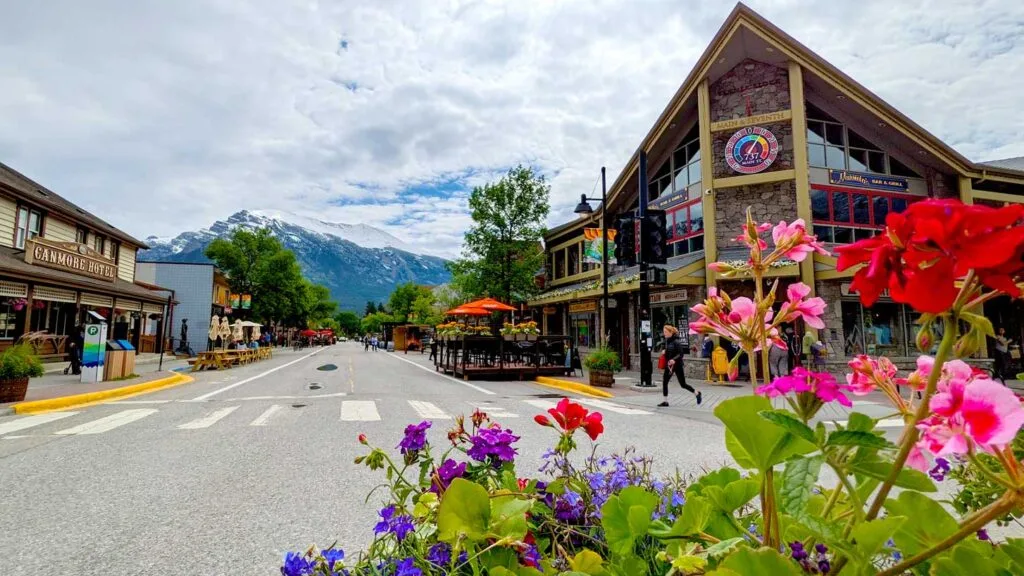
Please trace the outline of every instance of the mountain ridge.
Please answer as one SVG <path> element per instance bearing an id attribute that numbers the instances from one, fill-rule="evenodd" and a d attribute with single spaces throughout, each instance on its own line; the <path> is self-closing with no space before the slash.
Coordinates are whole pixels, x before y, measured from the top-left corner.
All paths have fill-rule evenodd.
<path id="1" fill-rule="evenodd" d="M 242 210 L 223 220 L 218 220 L 208 227 L 193 231 L 186 231 L 172 238 L 147 237 L 150 249 L 139 253 L 138 260 L 142 262 L 211 262 L 204 254 L 206 247 L 216 238 L 228 238 L 233 230 L 240 227 L 250 229 L 268 228 L 284 247 L 294 252 L 304 275 L 311 281 L 325 285 L 341 309 L 362 312 L 367 301 L 385 302 L 395 286 L 410 281 L 418 284 L 433 285 L 445 283 L 450 279 L 445 260 L 435 256 L 413 252 L 413 248 L 392 235 L 369 225 L 334 223 L 282 211 Z"/>

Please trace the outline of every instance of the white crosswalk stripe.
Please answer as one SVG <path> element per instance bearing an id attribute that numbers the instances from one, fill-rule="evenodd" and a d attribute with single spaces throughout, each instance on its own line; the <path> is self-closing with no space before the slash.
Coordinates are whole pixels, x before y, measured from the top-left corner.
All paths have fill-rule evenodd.
<path id="1" fill-rule="evenodd" d="M 218 421 L 227 416 L 239 408 L 238 406 L 232 406 L 215 411 L 203 417 L 178 426 L 178 429 L 200 429 L 207 428 L 214 424 Z"/>
<path id="2" fill-rule="evenodd" d="M 132 409 L 126 410 L 70 428 L 56 432 L 59 435 L 74 435 L 99 434 L 119 427 L 149 416 L 157 412 L 157 409 Z"/>
<path id="3" fill-rule="evenodd" d="M 408 402 L 421 418 L 428 419 L 451 419 L 451 416 L 433 404 L 429 402 L 410 400 Z"/>
<path id="4" fill-rule="evenodd" d="M 12 421 L 0 424 L 0 435 L 3 435 L 40 425 L 78 414 L 79 412 L 72 411 L 70 412 L 55 412 L 43 414 L 25 416 Z"/>
<path id="5" fill-rule="evenodd" d="M 532 399 L 527 399 L 522 402 L 545 411 L 556 407 L 557 403 L 548 400 Z"/>
<path id="6" fill-rule="evenodd" d="M 264 412 L 250 423 L 250 426 L 265 426 L 269 420 L 274 414 L 282 409 L 282 405 L 277 405 L 275 404 L 266 409 Z"/>
<path id="7" fill-rule="evenodd" d="M 481 405 L 471 402 L 467 403 L 472 407 L 470 412 L 478 410 L 485 413 L 492 418 L 517 418 L 520 416 L 515 413 L 509 412 L 503 407 L 495 405 Z"/>
<path id="8" fill-rule="evenodd" d="M 381 418 L 378 412 L 374 401 L 343 401 L 341 409 L 341 421 L 380 421 Z"/>
<path id="9" fill-rule="evenodd" d="M 632 415 L 648 415 L 652 414 L 651 412 L 634 408 L 626 407 L 609 401 L 594 399 L 581 399 L 580 402 L 587 406 L 621 414 Z"/>

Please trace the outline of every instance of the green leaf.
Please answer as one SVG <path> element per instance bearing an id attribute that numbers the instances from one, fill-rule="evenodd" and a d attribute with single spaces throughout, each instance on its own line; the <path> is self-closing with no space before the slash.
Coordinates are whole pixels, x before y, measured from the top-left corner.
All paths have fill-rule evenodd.
<path id="1" fill-rule="evenodd" d="M 1000 548 L 1012 561 L 1017 569 L 1017 573 L 1024 574 L 1024 539 L 1020 538 L 1008 538 Z"/>
<path id="2" fill-rule="evenodd" d="M 852 529 L 851 534 L 856 543 L 856 548 L 865 559 L 869 559 L 879 552 L 885 544 L 908 519 L 903 516 L 889 516 L 882 519 L 878 519 L 858 524 Z"/>
<path id="3" fill-rule="evenodd" d="M 725 556 L 737 550 L 747 539 L 740 537 L 730 539 L 722 540 L 706 549 L 706 553 L 709 558 L 716 560 Z"/>
<path id="4" fill-rule="evenodd" d="M 760 478 L 758 477 L 735 480 L 724 487 L 718 486 L 707 486 L 704 491 L 704 496 L 719 509 L 727 513 L 731 513 L 740 508 L 760 493 Z"/>
<path id="5" fill-rule="evenodd" d="M 974 576 L 1002 576 L 1007 573 L 1002 565 L 992 558 L 992 546 L 986 544 L 987 550 L 972 545 L 976 542 L 964 541 L 949 553 L 933 561 L 930 572 L 930 576 L 959 576 L 967 574 Z"/>
<path id="6" fill-rule="evenodd" d="M 674 558 L 671 565 L 675 570 L 684 575 L 693 574 L 702 574 L 704 569 L 707 565 L 707 560 L 698 556 L 690 555 L 685 555 Z"/>
<path id="7" fill-rule="evenodd" d="M 726 486 L 733 482 L 742 478 L 741 474 L 738 470 L 727 466 L 708 473 L 702 476 L 687 487 L 686 492 L 687 497 L 694 495 L 702 495 L 705 487 L 710 486 Z"/>
<path id="8" fill-rule="evenodd" d="M 525 500 L 511 496 L 502 496 L 491 499 L 491 515 L 490 532 L 499 538 L 506 538 L 517 541 L 525 538 L 528 529 L 526 515 L 530 510 L 533 504 L 533 500 Z"/>
<path id="9" fill-rule="evenodd" d="M 805 440 L 811 443 L 816 443 L 815 436 L 813 430 L 794 416 L 788 410 L 770 410 L 760 412 L 759 415 L 763 418 L 796 436 Z"/>
<path id="10" fill-rule="evenodd" d="M 763 548 L 755 550 L 748 548 L 743 548 L 728 556 L 717 569 L 707 574 L 711 576 L 803 576 L 803 572 L 796 563 L 776 551 L 769 548 Z"/>
<path id="11" fill-rule="evenodd" d="M 895 482 L 895 486 L 921 492 L 936 492 L 936 487 L 933 481 L 924 473 L 905 466 L 899 473 Z M 888 462 L 876 461 L 878 462 L 858 462 L 851 465 L 851 469 L 855 473 L 883 481 L 887 478 L 893 465 Z"/>
<path id="12" fill-rule="evenodd" d="M 852 431 L 871 432 L 874 428 L 876 424 L 876 420 L 864 414 L 856 412 L 852 412 L 848 417 L 847 428 L 845 429 Z"/>
<path id="13" fill-rule="evenodd" d="M 455 545 L 463 536 L 472 541 L 480 540 L 486 537 L 491 511 L 488 493 L 484 487 L 464 479 L 458 478 L 453 481 L 445 492 L 438 511 L 438 519 L 439 539 Z"/>
<path id="14" fill-rule="evenodd" d="M 709 521 L 712 510 L 710 503 L 704 498 L 699 496 L 692 496 L 686 500 L 679 516 L 669 531 L 655 537 L 664 538 L 681 538 L 695 535 L 703 532 Z"/>
<path id="15" fill-rule="evenodd" d="M 825 456 L 819 455 L 811 457 L 796 457 L 787 461 L 783 474 L 782 483 L 780 488 L 781 504 L 781 510 L 795 517 L 799 517 L 806 511 L 807 505 L 812 493 L 812 488 L 816 485 Z"/>
<path id="16" fill-rule="evenodd" d="M 724 424 L 727 430 L 726 445 L 732 455 L 741 465 L 745 462 L 762 472 L 796 454 L 804 454 L 815 450 L 815 446 L 810 442 L 797 437 L 759 416 L 761 412 L 772 410 L 771 403 L 764 397 L 751 395 L 736 397 L 722 402 L 715 408 L 714 413 Z"/>
<path id="17" fill-rule="evenodd" d="M 825 446 L 855 446 L 879 449 L 894 448 L 894 444 L 882 437 L 870 432 L 857 431 L 851 430 L 837 430 L 830 434 Z"/>
<path id="18" fill-rule="evenodd" d="M 615 553 L 623 556 L 631 554 L 634 545 L 637 539 L 647 534 L 653 512 L 657 506 L 659 500 L 658 496 L 638 487 L 631 486 L 624 489 L 617 495 L 610 497 L 602 508 L 602 526 L 605 531 L 609 549 Z"/>
<path id="19" fill-rule="evenodd" d="M 902 516 L 912 519 L 900 527 L 894 537 L 897 547 L 908 558 L 940 542 L 958 529 L 958 523 L 939 503 L 918 492 L 908 491 L 901 493 L 897 499 L 886 500 L 885 507 L 890 516 Z"/>
<path id="20" fill-rule="evenodd" d="M 604 574 L 604 561 L 598 553 L 588 549 L 584 549 L 568 560 L 569 565 L 572 571 L 593 576 L 599 576 Z"/>

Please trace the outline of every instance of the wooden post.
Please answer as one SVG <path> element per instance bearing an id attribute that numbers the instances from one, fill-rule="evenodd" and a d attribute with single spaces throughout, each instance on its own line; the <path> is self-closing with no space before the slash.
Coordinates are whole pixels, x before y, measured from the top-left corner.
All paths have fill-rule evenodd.
<path id="1" fill-rule="evenodd" d="M 34 302 L 33 303 L 34 284 L 29 284 L 27 293 L 25 311 L 26 309 L 25 319 L 22 334 L 26 334 L 30 332 L 32 311 Z"/>

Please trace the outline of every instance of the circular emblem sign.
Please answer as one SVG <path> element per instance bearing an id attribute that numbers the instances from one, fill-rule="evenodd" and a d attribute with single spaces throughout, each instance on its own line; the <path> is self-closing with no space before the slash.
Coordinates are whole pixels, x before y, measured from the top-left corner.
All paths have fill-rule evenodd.
<path id="1" fill-rule="evenodd" d="M 732 170 L 744 174 L 751 174 L 761 172 L 770 166 L 775 160 L 778 154 L 779 145 L 775 136 L 771 131 L 757 126 L 740 129 L 727 141 L 725 157 L 727 163 Z"/>
<path id="2" fill-rule="evenodd" d="M 88 333 L 90 336 L 94 336 L 99 333 L 99 328 L 96 326 L 89 326 L 88 329 Z"/>

